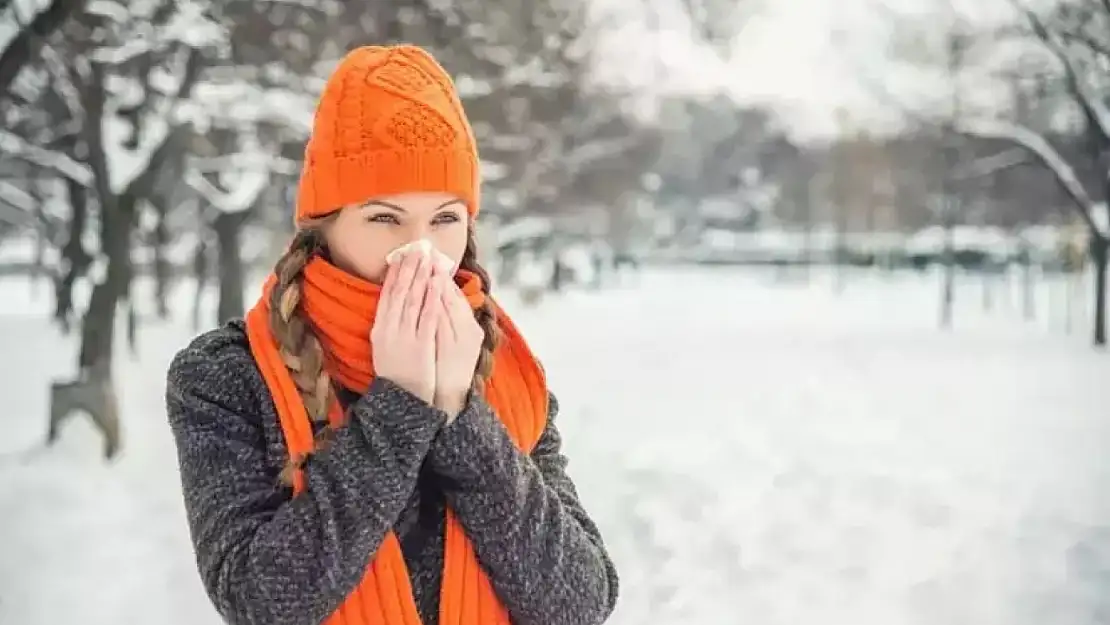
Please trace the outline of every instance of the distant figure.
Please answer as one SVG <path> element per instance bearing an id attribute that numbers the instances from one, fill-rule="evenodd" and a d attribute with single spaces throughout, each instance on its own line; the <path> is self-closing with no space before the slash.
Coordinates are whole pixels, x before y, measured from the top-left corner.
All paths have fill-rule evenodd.
<path id="1" fill-rule="evenodd" d="M 478 263 L 473 221 L 478 215 L 479 166 L 473 133 L 448 74 L 425 51 L 411 46 L 362 47 L 349 53 L 330 77 L 318 105 L 296 203 L 297 232 L 247 317 L 203 334 L 177 354 L 168 371 L 167 410 L 177 447 L 185 504 L 202 580 L 221 615 L 232 625 L 503 625 L 507 624 L 596 625 L 606 621 L 616 602 L 619 579 L 599 533 L 575 493 L 555 423 L 558 404 L 547 388 L 544 372 L 510 319 L 490 295 L 487 274 Z"/>

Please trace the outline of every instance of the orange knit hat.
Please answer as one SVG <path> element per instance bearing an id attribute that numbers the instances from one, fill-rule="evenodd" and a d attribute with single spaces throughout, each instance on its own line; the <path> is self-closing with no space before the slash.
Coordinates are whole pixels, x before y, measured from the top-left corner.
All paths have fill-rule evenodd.
<path id="1" fill-rule="evenodd" d="M 426 50 L 410 45 L 360 47 L 348 53 L 328 80 L 316 110 L 312 133 L 306 148 L 304 166 L 299 185 L 296 212 L 297 220 L 323 216 L 348 205 L 359 204 L 375 196 L 417 191 L 448 192 L 465 200 L 471 217 L 478 213 L 480 180 L 476 142 L 451 78 Z"/>

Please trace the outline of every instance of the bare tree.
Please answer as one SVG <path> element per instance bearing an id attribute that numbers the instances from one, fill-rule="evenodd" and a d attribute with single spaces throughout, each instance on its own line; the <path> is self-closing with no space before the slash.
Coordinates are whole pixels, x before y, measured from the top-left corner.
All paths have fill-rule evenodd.
<path id="1" fill-rule="evenodd" d="M 1110 249 L 1110 217 L 1107 205 L 1110 200 L 1110 84 L 1105 79 L 1106 68 L 1110 63 L 1110 2 L 1061 1 L 1043 10 L 1034 10 L 1023 0 L 1008 0 L 1023 19 L 1011 35 L 1036 44 L 1043 55 L 1055 65 L 1056 77 L 1074 108 L 1078 110 L 1088 150 L 1087 158 L 1104 172 L 1102 189 L 1087 190 L 1078 172 L 1079 164 L 1067 161 L 1042 133 L 1010 120 L 986 119 L 969 119 L 962 127 L 967 132 L 982 136 L 1006 139 L 1027 150 L 1052 171 L 1061 185 L 1071 197 L 1079 217 L 1087 227 L 1089 252 L 1095 268 L 1093 342 L 1097 347 L 1107 343 L 1106 289 L 1108 256 Z"/>
<path id="2" fill-rule="evenodd" d="M 1012 82 L 1014 75 L 1052 81 L 1054 87 L 1040 90 L 1040 96 L 1054 107 L 1056 113 L 1072 111 L 1087 145 L 1087 152 L 1077 157 L 1066 156 L 1050 137 L 1051 124 L 1039 127 L 1023 120 L 1013 111 L 967 109 L 950 118 L 952 131 L 982 138 L 1003 140 L 1025 151 L 1050 171 L 1070 199 L 1076 215 L 1087 227 L 1089 252 L 1095 267 L 1095 311 L 1093 341 L 1097 347 L 1106 344 L 1106 280 L 1107 254 L 1110 243 L 1105 204 L 1110 194 L 1110 84 L 1105 81 L 1105 69 L 1110 60 L 1110 4 L 1103 1 L 1058 0 L 1035 8 L 1024 0 L 1006 0 L 1014 10 L 1015 21 L 1002 27 L 995 25 L 975 29 L 968 37 L 968 45 L 978 49 L 983 79 L 990 80 L 1005 74 Z M 902 102 L 897 105 L 912 117 L 927 123 L 938 123 L 935 113 Z M 1101 188 L 1089 188 L 1080 172 L 1095 163 L 1103 172 Z M 1024 92 L 1021 96 L 1025 104 L 1034 94 Z M 903 58 L 903 63 L 915 64 L 915 60 Z"/>
<path id="3" fill-rule="evenodd" d="M 183 135 L 179 107 L 194 86 L 202 66 L 202 51 L 223 34 L 206 16 L 203 4 L 183 0 L 136 4 L 95 3 L 74 14 L 42 47 L 41 64 L 24 68 L 29 80 L 19 96 L 27 105 L 9 107 L 5 114 L 22 135 L 10 132 L 2 138 L 14 147 L 12 155 L 52 169 L 64 180 L 72 213 L 66 251 L 71 266 L 82 266 L 72 276 L 86 275 L 94 282 L 89 302 L 82 316 L 77 379 L 73 382 L 92 396 L 113 396 L 113 352 L 118 304 L 130 300 L 135 267 L 132 256 L 138 214 L 149 204 L 158 172 L 177 149 Z M 131 307 L 129 335 L 134 340 L 135 314 Z M 112 423 L 117 417 L 100 415 L 96 423 Z M 73 385 L 60 384 L 52 388 L 72 391 Z M 96 241 L 93 249 L 85 248 L 88 237 Z"/>

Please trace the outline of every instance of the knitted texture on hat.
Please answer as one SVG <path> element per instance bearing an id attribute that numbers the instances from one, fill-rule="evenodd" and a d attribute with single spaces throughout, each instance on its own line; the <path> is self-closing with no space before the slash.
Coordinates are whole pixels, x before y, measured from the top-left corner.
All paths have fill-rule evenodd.
<path id="1" fill-rule="evenodd" d="M 358 47 L 345 56 L 328 80 L 316 111 L 311 135 L 306 148 L 304 167 L 299 185 L 296 215 L 298 220 L 324 216 L 345 206 L 361 204 L 376 196 L 423 191 L 450 193 L 464 199 L 471 215 L 476 215 L 479 207 L 479 170 L 476 143 L 453 83 L 444 68 L 421 48 L 408 45 Z"/>

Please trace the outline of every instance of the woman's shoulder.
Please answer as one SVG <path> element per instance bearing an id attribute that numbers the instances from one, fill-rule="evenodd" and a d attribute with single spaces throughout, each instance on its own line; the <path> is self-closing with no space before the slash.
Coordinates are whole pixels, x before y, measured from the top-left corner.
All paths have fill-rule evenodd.
<path id="1" fill-rule="evenodd" d="M 245 324 L 242 320 L 233 320 L 211 330 L 202 333 L 193 339 L 173 357 L 167 373 L 167 394 L 199 395 L 207 399 L 218 400 L 228 408 L 247 408 L 258 401 L 264 382 L 250 349 Z"/>

